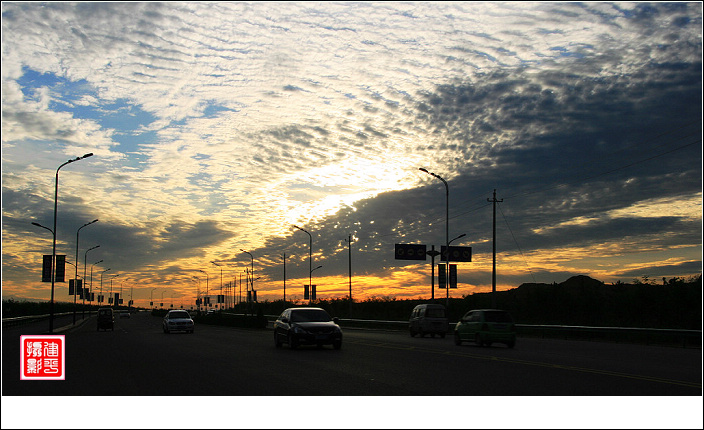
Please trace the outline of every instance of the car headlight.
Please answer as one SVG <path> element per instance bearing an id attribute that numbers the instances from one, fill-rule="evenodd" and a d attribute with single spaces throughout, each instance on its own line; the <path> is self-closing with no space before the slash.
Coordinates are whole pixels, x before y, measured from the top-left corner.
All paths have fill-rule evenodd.
<path id="1" fill-rule="evenodd" d="M 293 332 L 296 334 L 305 334 L 308 332 L 302 328 L 298 326 L 296 326 L 293 328 Z"/>

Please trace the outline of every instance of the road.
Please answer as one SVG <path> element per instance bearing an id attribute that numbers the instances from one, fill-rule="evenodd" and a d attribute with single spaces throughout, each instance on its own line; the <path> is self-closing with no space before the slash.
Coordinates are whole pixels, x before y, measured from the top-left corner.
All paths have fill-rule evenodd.
<path id="1" fill-rule="evenodd" d="M 46 329 L 46 323 L 38 325 L 35 334 L 30 327 L 3 329 L 3 396 L 241 396 L 702 396 L 702 351 L 698 349 L 546 339 L 519 338 L 514 349 L 498 345 L 487 348 L 472 344 L 454 345 L 452 338 L 411 337 L 405 332 L 388 332 L 345 329 L 342 349 L 304 347 L 294 350 L 274 347 L 272 330 L 254 330 L 198 324 L 194 334 L 179 333 L 165 334 L 161 331 L 161 319 L 140 311 L 128 319 L 116 319 L 115 331 L 97 331 L 94 317 L 81 326 L 66 332 L 66 381 L 20 381 L 19 376 L 19 335 L 37 334 Z"/>
<path id="2" fill-rule="evenodd" d="M 614 395 L 701 395 L 702 365 L 701 350 L 624 344 L 521 338 L 513 350 L 499 345 L 488 348 L 472 344 L 454 345 L 452 338 L 412 338 L 405 333 L 344 330 L 343 349 L 303 347 L 298 350 L 275 349 L 271 330 L 250 330 L 199 324 L 194 335 L 180 333 L 164 334 L 160 329 L 161 320 L 142 311 L 127 319 L 116 319 L 115 331 L 97 332 L 94 319 L 66 334 L 66 381 L 19 381 L 19 336 L 25 328 L 3 330 L 3 395 L 159 395 L 186 387 L 192 395 L 237 396 L 317 395 L 462 396 L 501 395 L 517 396 Z"/>

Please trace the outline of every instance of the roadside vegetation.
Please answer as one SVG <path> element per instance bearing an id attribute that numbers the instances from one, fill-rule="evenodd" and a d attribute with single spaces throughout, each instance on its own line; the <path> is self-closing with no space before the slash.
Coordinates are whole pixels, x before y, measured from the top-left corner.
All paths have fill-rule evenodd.
<path id="1" fill-rule="evenodd" d="M 526 324 L 656 328 L 702 330 L 702 276 L 693 279 L 673 278 L 658 283 L 645 277 L 630 284 L 620 283 L 609 285 L 586 276 L 575 276 L 562 283 L 544 284 L 523 284 L 517 288 L 496 293 L 496 307 L 510 311 L 517 323 Z M 431 300 L 401 300 L 391 297 L 374 297 L 363 301 L 351 302 L 346 298 L 320 299 L 311 304 L 327 310 L 330 315 L 350 319 L 397 321 L 407 321 L 412 309 L 417 305 Z M 457 321 L 467 310 L 493 307 L 491 293 L 479 293 L 449 300 L 448 314 L 450 321 Z M 257 316 L 280 314 L 287 307 L 308 305 L 307 301 L 289 302 L 278 300 L 250 304 L 242 303 L 227 312 Z M 2 306 L 2 318 L 30 315 L 49 314 L 48 302 L 38 302 L 4 299 Z M 54 313 L 74 311 L 73 303 L 57 302 L 54 307 Z M 446 305 L 447 301 L 438 289 L 435 302 Z M 98 305 L 90 307 L 86 305 L 86 309 L 97 309 Z"/>

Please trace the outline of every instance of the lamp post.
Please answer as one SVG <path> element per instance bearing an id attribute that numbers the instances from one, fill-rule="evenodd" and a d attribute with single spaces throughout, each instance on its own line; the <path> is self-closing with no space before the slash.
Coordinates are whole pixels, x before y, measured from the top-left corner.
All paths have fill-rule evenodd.
<path id="1" fill-rule="evenodd" d="M 214 261 L 212 261 L 210 262 L 218 267 L 220 267 L 221 276 L 221 280 L 220 295 L 223 296 L 223 302 L 222 306 L 225 306 L 225 302 L 223 292 L 223 274 L 221 265 Z"/>
<path id="2" fill-rule="evenodd" d="M 97 246 L 92 247 L 85 251 L 84 256 L 84 269 L 83 282 L 85 283 L 86 278 L 87 262 L 87 253 L 92 250 L 97 248 L 101 246 L 99 245 L 95 245 Z M 84 285 L 82 286 L 83 290 L 83 295 L 82 293 L 83 298 L 82 315 L 82 319 L 86 318 L 85 317 L 85 296 L 86 296 L 85 292 L 86 286 Z M 92 283 L 92 278 L 91 281 Z"/>
<path id="3" fill-rule="evenodd" d="M 98 219 L 94 220 L 78 228 L 77 232 L 76 247 L 76 252 L 75 259 L 76 263 L 75 265 L 74 288 L 74 302 L 73 321 L 74 326 L 76 322 L 76 299 L 78 288 L 78 278 L 77 280 L 78 272 L 78 261 L 79 239 L 79 234 L 81 229 L 85 227 L 98 221 Z"/>
<path id="4" fill-rule="evenodd" d="M 447 260 L 448 276 L 449 274 L 449 262 L 450 260 L 449 243 L 449 188 L 448 184 L 446 180 L 440 176 L 434 173 L 430 172 L 424 168 L 418 168 L 425 173 L 437 178 L 441 180 L 445 186 L 446 194 L 446 242 Z M 449 287 L 447 290 L 447 304 L 449 307 Z"/>
<path id="5" fill-rule="evenodd" d="M 449 244 L 450 244 L 454 241 L 463 237 L 467 235 L 465 234 L 464 233 L 453 239 L 448 242 L 447 253 L 447 269 L 446 276 L 447 274 L 446 283 L 446 288 L 447 292 L 446 305 L 449 309 L 449 301 L 450 277 L 450 255 Z"/>
<path id="6" fill-rule="evenodd" d="M 105 299 L 104 298 L 102 293 L 102 289 L 103 281 L 102 283 L 103 278 L 103 274 L 108 271 L 112 269 L 108 268 L 101 272 L 100 290 L 100 293 L 99 298 Z"/>
<path id="7" fill-rule="evenodd" d="M 313 289 L 313 285 L 311 283 L 309 286 L 309 304 L 312 303 L 312 298 L 313 294 L 312 293 Z M 321 265 L 311 270 L 311 279 L 312 277 L 312 272 L 323 267 L 322 265 Z"/>
<path id="8" fill-rule="evenodd" d="M 57 168 L 55 178 L 55 190 L 54 211 L 53 228 L 52 265 L 51 291 L 50 310 L 50 323 L 49 334 L 53 333 L 54 298 L 55 282 L 56 258 L 56 247 L 57 225 L 58 192 L 59 174 L 59 170 L 66 165 L 89 157 L 93 155 L 93 153 L 88 153 L 80 157 L 66 161 Z M 75 322 L 75 316 L 74 318 L 74 324 Z"/>
<path id="9" fill-rule="evenodd" d="M 292 226 L 299 230 L 300 230 L 309 235 L 309 287 L 312 291 L 312 270 L 313 272 L 312 265 L 312 236 L 309 232 L 302 228 L 296 225 Z"/>
<path id="10" fill-rule="evenodd" d="M 92 285 L 92 280 L 93 270 L 93 266 L 98 264 L 102 262 L 103 262 L 102 258 L 101 260 L 97 262 L 92 264 L 91 267 L 90 283 L 91 299 L 92 297 L 93 292 Z M 93 301 L 91 300 L 90 300 L 91 302 Z"/>
<path id="11" fill-rule="evenodd" d="M 209 281 L 208 282 L 208 277 L 207 273 L 203 270 L 199 270 L 201 269 L 198 270 L 206 275 L 206 299 L 207 297 L 209 301 L 209 289 L 208 285 Z M 209 307 L 210 303 L 208 303 L 208 307 Z"/>
<path id="12" fill-rule="evenodd" d="M 251 279 L 250 277 L 251 290 L 254 291 L 254 278 L 253 271 L 254 273 L 253 266 L 253 255 L 249 252 L 242 249 L 241 250 L 242 252 L 247 254 L 250 256 L 251 260 Z"/>
<path id="13" fill-rule="evenodd" d="M 51 297 L 50 306 L 49 333 L 53 333 L 53 312 L 54 290 L 54 255 L 52 255 L 52 260 L 51 265 L 52 263 L 51 276 Z M 53 243 L 55 244 L 56 240 L 56 236 L 53 230 L 40 224 L 36 222 L 32 222 L 32 226 L 33 225 L 43 228 L 51 232 L 53 237 Z M 55 255 L 55 249 L 54 252 Z"/>
<path id="14" fill-rule="evenodd" d="M 150 307 L 152 311 L 153 309 L 153 291 L 158 288 L 152 288 L 150 292 Z"/>
<path id="15" fill-rule="evenodd" d="M 113 294 L 113 291 L 112 282 L 115 277 L 119 276 L 119 274 L 114 274 L 116 275 L 112 275 L 110 279 L 110 295 L 113 301 L 111 307 L 116 305 Z"/>
<path id="16" fill-rule="evenodd" d="M 193 276 L 191 277 L 197 281 L 197 298 L 196 302 L 197 306 L 197 314 L 200 315 L 200 309 L 201 305 L 200 298 L 200 281 L 199 277 L 195 276 Z"/>

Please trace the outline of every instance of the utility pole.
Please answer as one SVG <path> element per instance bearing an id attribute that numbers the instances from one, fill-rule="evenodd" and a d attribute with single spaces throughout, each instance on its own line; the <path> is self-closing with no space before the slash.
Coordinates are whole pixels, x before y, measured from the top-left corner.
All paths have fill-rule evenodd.
<path id="1" fill-rule="evenodd" d="M 285 305 L 286 299 L 286 255 L 287 254 L 283 253 L 283 299 Z"/>
<path id="2" fill-rule="evenodd" d="M 492 278 L 492 308 L 496 308 L 496 244 L 496 203 L 503 202 L 503 199 L 499 200 L 496 199 L 496 189 L 494 189 L 492 199 L 487 198 L 487 201 L 493 203 L 493 237 L 492 241 L 493 245 L 493 255 Z"/>

